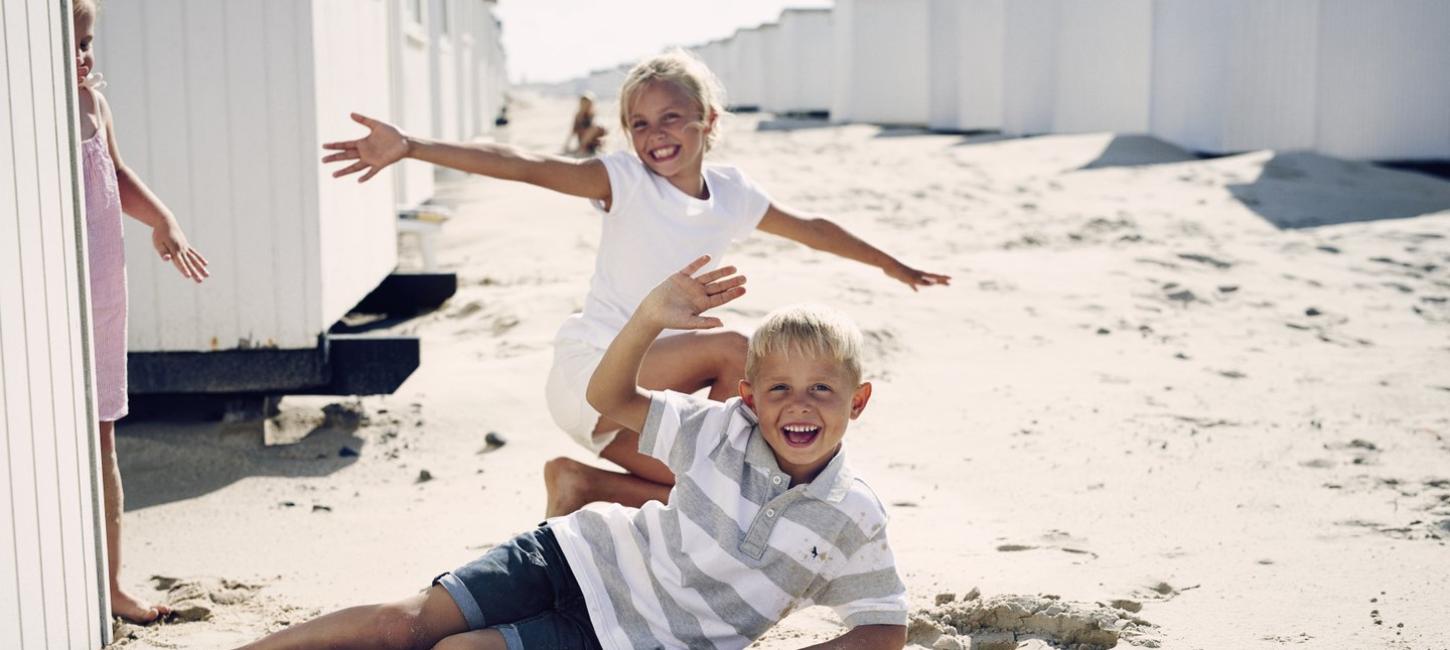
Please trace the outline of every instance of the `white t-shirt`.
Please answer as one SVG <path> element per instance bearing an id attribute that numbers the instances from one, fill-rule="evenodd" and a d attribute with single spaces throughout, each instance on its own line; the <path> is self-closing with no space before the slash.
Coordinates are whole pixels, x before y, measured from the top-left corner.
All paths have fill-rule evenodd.
<path id="1" fill-rule="evenodd" d="M 664 178 L 653 173 L 630 151 L 619 151 L 600 158 L 608 172 L 612 195 L 610 208 L 605 212 L 601 203 L 595 205 L 604 213 L 601 240 L 590 288 L 582 313 L 567 318 L 555 337 L 581 340 L 601 348 L 606 348 L 650 290 L 666 277 L 706 253 L 713 259 L 705 270 L 718 266 L 725 248 L 733 241 L 743 238 L 756 228 L 771 203 L 766 193 L 735 167 L 709 165 L 702 170 L 709 197 L 703 200 L 686 195 Z"/>

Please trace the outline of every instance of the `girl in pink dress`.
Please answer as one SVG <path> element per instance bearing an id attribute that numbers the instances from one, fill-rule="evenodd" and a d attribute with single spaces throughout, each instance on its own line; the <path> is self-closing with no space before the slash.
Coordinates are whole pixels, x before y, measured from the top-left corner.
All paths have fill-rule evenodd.
<path id="1" fill-rule="evenodd" d="M 119 586 L 121 562 L 120 540 L 123 493 L 114 447 L 114 424 L 128 412 L 126 372 L 127 306 L 122 220 L 122 211 L 153 228 L 152 242 L 162 261 L 172 263 L 183 276 L 199 283 L 208 276 L 207 260 L 190 246 L 173 214 L 120 159 L 109 106 L 100 91 L 99 75 L 91 76 L 93 61 L 92 47 L 97 8 L 94 0 L 75 0 L 73 15 L 85 192 L 94 361 L 101 450 L 111 607 L 114 615 L 136 623 L 150 623 L 170 611 L 166 607 L 137 599 Z"/>

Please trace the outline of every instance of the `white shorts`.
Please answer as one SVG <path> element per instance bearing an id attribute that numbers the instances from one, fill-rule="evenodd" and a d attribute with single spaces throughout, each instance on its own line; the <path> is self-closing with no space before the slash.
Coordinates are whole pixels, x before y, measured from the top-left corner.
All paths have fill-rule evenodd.
<path id="1" fill-rule="evenodd" d="M 554 422 L 574 440 L 597 455 L 618 435 L 618 429 L 597 434 L 593 433 L 601 416 L 587 401 L 586 394 L 588 384 L 606 349 L 576 339 L 560 337 L 554 341 L 554 356 L 546 386 L 546 403 Z"/>

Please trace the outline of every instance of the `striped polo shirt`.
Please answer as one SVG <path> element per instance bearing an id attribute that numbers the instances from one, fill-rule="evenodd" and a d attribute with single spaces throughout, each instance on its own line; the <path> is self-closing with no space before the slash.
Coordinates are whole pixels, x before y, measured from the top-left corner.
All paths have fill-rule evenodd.
<path id="1" fill-rule="evenodd" d="M 654 392 L 639 450 L 665 462 L 677 477 L 667 505 L 652 501 L 637 509 L 614 504 L 586 509 L 549 522 L 585 597 L 595 631 L 604 648 L 744 648 L 793 610 L 816 604 L 832 607 L 848 627 L 872 624 L 906 625 L 907 601 L 885 533 L 886 512 L 869 487 L 848 470 L 842 449 L 812 482 L 793 487 L 758 430 L 755 414 L 737 397 L 723 403 L 668 391 Z"/>

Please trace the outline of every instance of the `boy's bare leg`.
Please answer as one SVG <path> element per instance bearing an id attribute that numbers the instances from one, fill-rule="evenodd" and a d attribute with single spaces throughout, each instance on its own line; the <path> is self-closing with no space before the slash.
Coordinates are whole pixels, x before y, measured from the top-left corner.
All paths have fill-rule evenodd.
<path id="1" fill-rule="evenodd" d="M 121 556 L 121 534 L 124 497 L 120 473 L 115 450 L 115 423 L 103 421 L 98 424 L 102 465 L 101 472 L 103 487 L 104 515 L 108 555 L 107 560 L 112 614 L 134 623 L 148 624 L 171 612 L 165 605 L 153 604 L 132 595 L 122 588 L 120 582 Z"/>
<path id="2" fill-rule="evenodd" d="M 597 468 L 563 457 L 549 461 L 544 468 L 548 497 L 545 515 L 551 517 L 567 514 L 591 502 L 602 501 L 638 506 L 650 500 L 665 501 L 675 479 L 663 462 L 638 451 L 638 432 L 620 430 L 617 436 L 601 453 L 602 457 L 622 467 L 626 472 L 613 472 Z M 708 386 L 710 399 L 723 400 L 738 394 L 738 385 L 743 376 L 748 339 L 739 333 L 738 332 L 690 333 L 657 340 L 645 356 L 640 369 L 639 385 L 655 390 L 666 389 L 691 393 Z M 618 429 L 618 425 L 602 419 L 595 431 Z"/>
<path id="3" fill-rule="evenodd" d="M 454 635 L 444 639 L 434 646 L 433 650 L 507 650 L 507 644 L 499 630 L 487 629 Z"/>
<path id="4" fill-rule="evenodd" d="M 391 603 L 348 608 L 287 628 L 244 647 L 240 650 L 335 649 L 351 649 L 408 650 L 432 648 L 442 639 L 467 631 L 467 623 L 451 597 L 443 587 L 435 585 L 412 597 Z"/>

